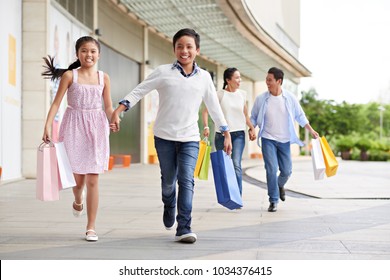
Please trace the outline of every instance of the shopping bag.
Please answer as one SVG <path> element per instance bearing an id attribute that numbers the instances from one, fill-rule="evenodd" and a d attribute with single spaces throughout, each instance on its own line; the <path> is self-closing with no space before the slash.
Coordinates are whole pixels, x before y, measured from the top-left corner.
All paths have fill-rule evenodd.
<path id="1" fill-rule="evenodd" d="M 203 159 L 199 173 L 199 174 L 198 178 L 202 180 L 208 180 L 209 167 L 210 163 L 210 159 L 211 147 L 209 143 L 209 141 L 206 146 L 206 147 Z"/>
<path id="2" fill-rule="evenodd" d="M 324 136 L 323 135 L 320 139 L 321 147 L 324 160 L 326 168 L 325 172 L 328 178 L 329 177 L 336 175 L 338 164 L 337 160 L 332 150 Z"/>
<path id="3" fill-rule="evenodd" d="M 314 179 L 317 180 L 321 180 L 324 178 L 325 172 L 325 168 L 326 170 L 323 154 L 321 148 L 321 144 L 319 138 L 315 139 L 312 139 L 311 142 L 312 147 L 311 154 L 312 161 L 314 174 Z"/>
<path id="4" fill-rule="evenodd" d="M 235 172 L 232 160 L 230 156 L 226 154 L 224 150 L 218 150 L 210 154 L 212 167 L 217 198 L 218 203 L 231 210 L 239 208 L 243 205 Z"/>
<path id="5" fill-rule="evenodd" d="M 198 158 L 197 161 L 194 173 L 194 177 L 196 178 L 200 177 L 199 176 L 200 169 L 204 158 L 205 150 L 206 152 L 207 142 L 208 144 L 207 138 L 204 138 L 204 139 L 200 141 L 199 146 Z"/>
<path id="6" fill-rule="evenodd" d="M 54 143 L 56 151 L 58 170 L 60 177 L 60 189 L 65 189 L 74 187 L 76 184 L 74 176 L 66 150 L 63 142 L 57 142 L 59 143 Z"/>
<path id="7" fill-rule="evenodd" d="M 38 148 L 37 155 L 37 169 L 36 192 L 36 198 L 43 201 L 54 201 L 59 200 L 59 196 L 60 180 L 58 172 L 57 160 L 55 147 L 53 143 L 46 144 L 44 141 Z"/>

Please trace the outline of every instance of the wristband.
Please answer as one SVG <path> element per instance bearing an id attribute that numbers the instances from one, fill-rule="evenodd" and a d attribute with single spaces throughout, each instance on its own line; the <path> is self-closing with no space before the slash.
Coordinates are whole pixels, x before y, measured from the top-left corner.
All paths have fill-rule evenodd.
<path id="1" fill-rule="evenodd" d="M 209 127 L 207 126 L 203 128 L 205 129 L 203 130 L 209 129 Z"/>

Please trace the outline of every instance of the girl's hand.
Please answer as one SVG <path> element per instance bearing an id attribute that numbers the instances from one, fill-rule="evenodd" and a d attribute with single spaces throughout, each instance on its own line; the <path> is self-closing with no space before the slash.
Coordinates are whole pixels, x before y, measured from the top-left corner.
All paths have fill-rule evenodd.
<path id="1" fill-rule="evenodd" d="M 205 127 L 203 131 L 203 136 L 205 137 L 209 137 L 210 133 L 210 131 L 208 127 Z"/>
<path id="2" fill-rule="evenodd" d="M 44 131 L 42 138 L 42 139 L 45 143 L 49 143 L 51 140 L 49 132 L 47 128 L 45 128 Z"/>

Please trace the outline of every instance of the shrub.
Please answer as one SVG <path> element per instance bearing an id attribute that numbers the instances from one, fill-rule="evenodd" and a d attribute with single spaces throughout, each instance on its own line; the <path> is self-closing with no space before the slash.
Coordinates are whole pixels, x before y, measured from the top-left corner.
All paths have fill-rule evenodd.
<path id="1" fill-rule="evenodd" d="M 355 143 L 355 142 L 351 136 L 342 136 L 338 139 L 337 139 L 335 144 L 336 144 L 337 149 L 341 152 L 349 151 L 354 147 Z"/>
<path id="2" fill-rule="evenodd" d="M 370 150 L 369 155 L 369 160 L 372 161 L 388 161 L 390 158 L 390 154 L 384 151 L 380 150 Z"/>
<path id="3" fill-rule="evenodd" d="M 372 145 L 371 141 L 368 139 L 363 137 L 358 140 L 357 139 L 356 146 L 359 150 L 360 149 L 361 152 L 367 152 L 370 148 Z"/>

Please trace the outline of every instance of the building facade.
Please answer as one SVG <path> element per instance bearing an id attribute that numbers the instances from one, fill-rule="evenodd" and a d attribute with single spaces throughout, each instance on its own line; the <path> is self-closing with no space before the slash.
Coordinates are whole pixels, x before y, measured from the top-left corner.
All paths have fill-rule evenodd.
<path id="1" fill-rule="evenodd" d="M 177 0 L 171 1 L 127 0 L 16 0 L 0 2 L 1 23 L 3 27 L 0 32 L 0 54 L 3 62 L 0 66 L 0 163 L 3 181 L 23 178 L 36 178 L 36 153 L 42 137 L 45 119 L 51 103 L 56 93 L 57 84 L 41 77 L 43 58 L 47 55 L 54 56 L 57 67 L 66 68 L 75 60 L 74 42 L 82 35 L 92 35 L 100 41 L 102 48 L 98 68 L 108 73 L 111 79 L 111 92 L 114 105 L 160 64 L 172 63 L 174 59 L 171 37 L 181 28 L 188 27 L 195 29 L 201 35 L 201 55 L 196 58 L 199 66 L 209 71 L 218 89 L 223 85 L 222 75 L 225 67 L 238 67 L 243 78 L 242 88 L 248 92 L 248 107 L 250 111 L 255 97 L 266 89 L 264 80 L 268 69 L 274 65 L 286 71 L 284 86 L 297 94 L 299 78 L 309 76 L 310 72 L 299 61 L 300 0 Z M 132 162 L 146 164 L 154 161 L 155 154 L 152 129 L 158 105 L 158 96 L 156 92 L 152 92 L 131 110 L 124 114 L 121 126 L 121 132 L 110 136 L 111 153 L 132 154 Z M 52 128 L 54 141 L 57 136 L 66 102 L 64 100 Z M 261 151 L 252 141 L 247 145 L 244 158 Z"/>

